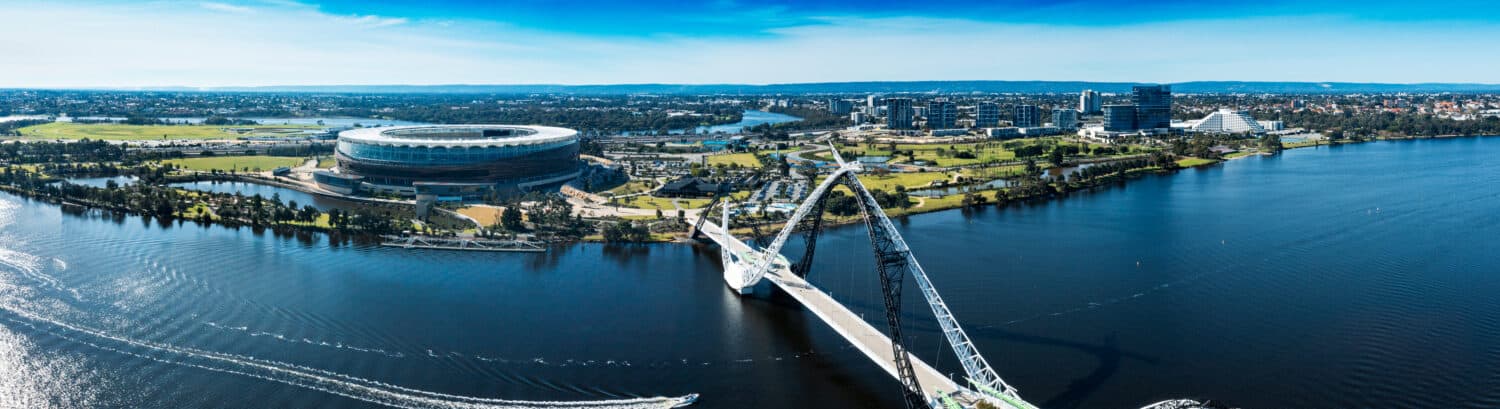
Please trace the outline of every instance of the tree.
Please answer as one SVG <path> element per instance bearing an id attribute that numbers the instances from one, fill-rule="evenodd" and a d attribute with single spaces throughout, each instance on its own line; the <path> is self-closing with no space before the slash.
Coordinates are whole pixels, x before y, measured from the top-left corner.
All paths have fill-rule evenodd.
<path id="1" fill-rule="evenodd" d="M 520 211 L 514 206 L 507 206 L 502 213 L 501 218 L 501 222 L 502 226 L 511 231 L 521 231 L 524 227 L 522 223 L 522 215 Z"/>
<path id="2" fill-rule="evenodd" d="M 1059 147 L 1054 147 L 1050 153 L 1049 157 L 1049 161 L 1055 166 L 1062 166 L 1065 158 L 1065 153 L 1060 145 Z"/>
<path id="3" fill-rule="evenodd" d="M 1272 153 L 1272 154 L 1279 153 L 1283 147 L 1279 135 L 1267 135 L 1261 139 L 1261 151 Z"/>

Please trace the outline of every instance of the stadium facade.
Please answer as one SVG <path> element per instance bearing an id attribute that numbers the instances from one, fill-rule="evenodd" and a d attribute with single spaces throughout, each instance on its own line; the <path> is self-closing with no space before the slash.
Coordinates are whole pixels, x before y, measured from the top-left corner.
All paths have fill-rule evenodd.
<path id="1" fill-rule="evenodd" d="M 580 172 L 578 132 L 572 129 L 538 126 L 499 125 L 423 125 L 356 129 L 340 132 L 335 151 L 337 166 L 334 170 L 315 172 L 315 180 L 323 189 L 342 194 L 367 194 L 403 196 L 431 195 L 444 200 L 470 200 L 492 195 L 507 195 L 560 185 L 577 177 Z"/>

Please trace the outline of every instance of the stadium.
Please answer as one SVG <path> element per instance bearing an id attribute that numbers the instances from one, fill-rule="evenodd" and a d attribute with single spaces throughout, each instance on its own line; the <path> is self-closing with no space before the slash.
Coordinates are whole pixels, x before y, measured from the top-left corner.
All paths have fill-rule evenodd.
<path id="1" fill-rule="evenodd" d="M 367 194 L 401 196 L 434 195 L 440 200 L 472 200 L 493 194 L 506 195 L 560 185 L 578 176 L 580 172 L 578 134 L 575 130 L 554 127 L 507 125 L 425 125 L 354 129 L 341 132 L 338 136 L 335 152 L 337 167 L 330 171 L 318 171 L 313 175 L 320 188 L 343 194 Z"/>

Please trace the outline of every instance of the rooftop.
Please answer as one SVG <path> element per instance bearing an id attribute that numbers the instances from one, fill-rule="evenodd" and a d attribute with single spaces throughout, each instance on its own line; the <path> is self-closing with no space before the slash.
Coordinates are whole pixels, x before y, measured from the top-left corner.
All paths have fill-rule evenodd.
<path id="1" fill-rule="evenodd" d="M 399 126 L 372 128 L 360 128 L 339 132 L 339 140 L 373 145 L 423 147 L 489 147 L 546 144 L 573 140 L 577 141 L 578 131 L 558 127 L 518 125 L 477 124 L 475 125 L 433 125 Z"/>

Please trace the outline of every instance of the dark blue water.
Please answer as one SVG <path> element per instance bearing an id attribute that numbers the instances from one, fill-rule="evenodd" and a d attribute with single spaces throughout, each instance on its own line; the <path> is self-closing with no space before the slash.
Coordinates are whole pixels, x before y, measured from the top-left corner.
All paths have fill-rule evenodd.
<path id="1" fill-rule="evenodd" d="M 108 186 L 108 182 L 113 181 L 119 186 L 135 183 L 138 179 L 133 176 L 115 176 L 111 177 L 92 177 L 70 178 L 65 180 L 72 184 L 103 188 Z"/>
<path id="2" fill-rule="evenodd" d="M 778 113 L 756 110 L 745 110 L 742 114 L 742 120 L 735 123 L 710 126 L 701 126 L 693 129 L 696 134 L 707 134 L 720 133 L 735 134 L 740 132 L 745 128 L 758 126 L 764 124 L 774 124 L 790 122 L 801 120 L 800 117 Z M 682 134 L 687 133 L 685 129 L 668 130 L 669 134 Z M 645 131 L 643 132 L 622 132 L 622 135 L 647 134 L 655 131 Z"/>
<path id="3" fill-rule="evenodd" d="M 367 407 L 370 400 L 417 406 L 416 390 L 464 396 L 532 400 L 589 400 L 703 393 L 699 407 L 900 407 L 896 383 L 795 303 L 767 288 L 742 299 L 721 284 L 716 250 L 679 245 L 609 246 L 582 243 L 541 254 L 426 252 L 332 243 L 321 237 L 277 237 L 257 232 L 63 213 L 55 206 L 0 195 L 0 371 L 0 400 L 24 407 Z M 1500 138 L 1377 143 L 1304 150 L 1160 176 L 1042 204 L 922 215 L 897 222 L 934 282 L 994 367 L 1029 400 L 1047 408 L 1129 408 L 1171 397 L 1215 398 L 1248 408 L 1319 407 L 1500 408 L 1500 264 L 1500 199 Z M 864 229 L 848 226 L 824 234 L 812 280 L 881 326 L 878 291 Z M 960 372 L 915 291 L 907 291 L 906 314 L 912 351 L 945 371 Z M 296 371 L 318 371 L 334 381 L 310 382 Z"/>
<path id="4" fill-rule="evenodd" d="M 348 201 L 320 196 L 287 188 L 277 186 L 235 181 L 198 181 L 178 183 L 172 185 L 180 188 L 199 191 L 219 193 L 238 193 L 248 197 L 258 194 L 267 199 L 278 197 L 282 203 L 289 203 L 295 201 L 298 207 L 310 204 L 321 211 L 326 211 L 336 208 L 348 210 L 353 204 Z"/>

